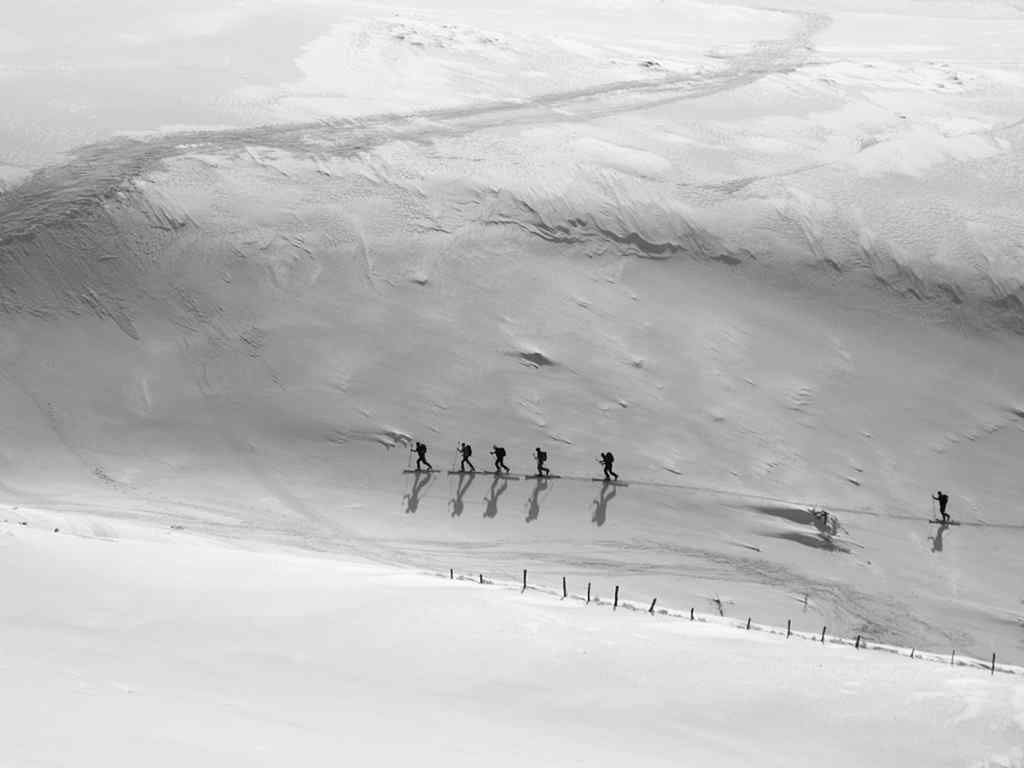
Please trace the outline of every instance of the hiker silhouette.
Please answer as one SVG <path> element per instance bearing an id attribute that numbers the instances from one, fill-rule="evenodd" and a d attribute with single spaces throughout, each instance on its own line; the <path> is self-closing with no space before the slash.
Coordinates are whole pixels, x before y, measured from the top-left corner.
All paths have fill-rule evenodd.
<path id="1" fill-rule="evenodd" d="M 548 457 L 546 452 L 537 447 L 536 446 L 534 454 L 536 461 L 537 470 L 536 473 L 538 476 L 550 474 L 550 470 L 545 466 Z"/>
<path id="2" fill-rule="evenodd" d="M 475 468 L 470 459 L 472 453 L 472 449 L 470 445 L 464 442 L 459 445 L 459 453 L 461 456 L 460 472 L 465 472 L 468 464 L 470 471 L 475 472 Z"/>
<path id="3" fill-rule="evenodd" d="M 604 478 L 607 482 L 613 479 L 618 480 L 619 476 L 613 471 L 614 457 L 611 451 L 600 453 L 600 462 L 603 464 Z"/>
<path id="4" fill-rule="evenodd" d="M 417 456 L 416 465 L 416 470 L 421 471 L 422 469 L 421 464 L 425 465 L 428 470 L 433 470 L 432 466 L 426 459 L 427 446 L 423 443 L 417 441 L 414 450 Z"/>

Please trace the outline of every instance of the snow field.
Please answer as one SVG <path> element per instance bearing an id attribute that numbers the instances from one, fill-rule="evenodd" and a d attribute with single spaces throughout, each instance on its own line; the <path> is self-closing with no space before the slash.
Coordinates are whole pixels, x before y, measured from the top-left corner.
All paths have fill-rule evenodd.
<path id="1" fill-rule="evenodd" d="M 531 591 L 524 595 L 378 566 L 344 562 L 285 549 L 218 543 L 183 532 L 21 509 L 0 523 L 0 583 L 3 588 L 0 716 L 7 725 L 2 759 L 9 765 L 59 764 L 256 765 L 298 760 L 315 765 L 341 759 L 385 765 L 415 762 L 452 765 L 489 764 L 610 765 L 628 759 L 639 765 L 794 765 L 826 760 L 832 765 L 1020 765 L 1024 715 L 1024 688 L 1018 679 L 827 644 L 823 647 L 758 632 L 557 600 Z"/>

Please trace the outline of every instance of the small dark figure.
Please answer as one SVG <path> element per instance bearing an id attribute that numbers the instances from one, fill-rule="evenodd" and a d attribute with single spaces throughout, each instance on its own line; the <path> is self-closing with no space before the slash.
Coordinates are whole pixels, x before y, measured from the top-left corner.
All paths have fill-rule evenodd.
<path id="1" fill-rule="evenodd" d="M 537 464 L 537 473 L 538 477 L 545 475 L 550 475 L 550 470 L 545 465 L 547 458 L 547 453 L 538 447 L 535 450 L 535 456 Z"/>
<path id="2" fill-rule="evenodd" d="M 939 511 L 943 523 L 947 523 L 951 519 L 946 510 L 949 499 L 948 495 L 941 491 L 935 492 L 937 493 L 931 497 L 939 503 Z"/>
<path id="3" fill-rule="evenodd" d="M 414 451 L 417 455 L 416 468 L 417 472 L 422 470 L 422 465 L 426 466 L 427 470 L 432 470 L 432 465 L 427 461 L 426 456 L 427 446 L 421 442 L 416 442 Z"/>
<path id="4" fill-rule="evenodd" d="M 503 471 L 507 473 L 510 471 L 503 461 L 507 451 L 502 447 L 494 445 L 491 454 L 495 456 L 495 470 L 496 474 Z"/>
<path id="5" fill-rule="evenodd" d="M 618 480 L 619 478 L 618 474 L 613 471 L 614 455 L 610 452 L 603 452 L 600 456 L 600 462 L 603 464 L 604 478 L 607 482 L 613 479 Z"/>
<path id="6" fill-rule="evenodd" d="M 463 442 L 460 444 L 459 451 L 461 458 L 460 472 L 466 472 L 467 464 L 469 467 L 469 471 L 475 472 L 475 467 L 471 461 L 470 458 L 472 454 L 472 449 L 470 445 Z"/>

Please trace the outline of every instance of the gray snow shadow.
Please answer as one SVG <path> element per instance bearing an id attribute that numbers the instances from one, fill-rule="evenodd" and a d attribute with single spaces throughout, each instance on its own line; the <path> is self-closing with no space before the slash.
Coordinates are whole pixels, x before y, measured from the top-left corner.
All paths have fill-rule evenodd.
<path id="1" fill-rule="evenodd" d="M 605 524 L 607 517 L 607 510 L 609 502 L 617 495 L 617 486 L 607 482 L 602 482 L 599 497 L 592 503 L 595 508 L 593 513 L 592 522 L 599 527 Z"/>
<path id="2" fill-rule="evenodd" d="M 451 499 L 449 503 L 452 507 L 451 517 L 460 517 L 464 509 L 464 499 L 465 495 L 475 478 L 475 474 L 463 474 L 458 476 L 458 483 L 456 489 L 455 496 Z"/>
<path id="3" fill-rule="evenodd" d="M 836 542 L 829 534 L 814 534 L 789 531 L 791 532 L 785 532 L 770 534 L 771 537 L 795 542 L 810 547 L 831 552 L 837 552 L 845 554 L 849 554 L 850 550 L 845 546 Z"/>
<path id="4" fill-rule="evenodd" d="M 805 508 L 776 505 L 751 505 L 754 511 L 804 526 L 812 527 L 815 532 L 790 531 L 774 532 L 765 534 L 772 538 L 787 540 L 809 547 L 826 551 L 848 554 L 850 550 L 846 545 L 837 542 L 835 538 L 842 529 L 836 516 L 823 511 L 810 510 Z"/>
<path id="5" fill-rule="evenodd" d="M 420 502 L 420 496 L 433 479 L 433 473 L 424 473 L 426 474 L 416 475 L 410 492 L 403 497 L 403 502 L 405 505 L 405 512 L 408 514 L 414 514 L 418 509 Z"/>
<path id="6" fill-rule="evenodd" d="M 529 523 L 535 520 L 539 517 L 540 509 L 540 496 L 548 490 L 550 481 L 545 478 L 537 478 L 529 499 L 527 503 L 528 513 L 525 521 Z"/>
<path id="7" fill-rule="evenodd" d="M 950 526 L 948 525 L 939 525 L 936 530 L 935 535 L 928 537 L 932 543 L 932 547 L 931 551 L 934 553 L 942 552 L 944 544 L 943 539 L 945 532 L 949 530 Z"/>
<path id="8" fill-rule="evenodd" d="M 756 512 L 766 515 L 783 519 L 802 525 L 810 525 L 814 524 L 814 516 L 810 510 L 802 507 L 796 507 L 777 505 L 751 505 L 750 508 Z"/>
<path id="9" fill-rule="evenodd" d="M 491 484 L 488 496 L 484 498 L 486 509 L 484 513 L 484 518 L 493 518 L 497 516 L 498 512 L 498 498 L 508 490 L 508 480 L 495 476 Z"/>

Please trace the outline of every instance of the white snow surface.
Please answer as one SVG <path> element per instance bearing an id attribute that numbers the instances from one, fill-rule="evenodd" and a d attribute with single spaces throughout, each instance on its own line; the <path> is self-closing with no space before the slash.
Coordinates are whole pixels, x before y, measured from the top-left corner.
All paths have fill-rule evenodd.
<path id="1" fill-rule="evenodd" d="M 300 552 L 212 542 L 189 534 L 124 523 L 98 524 L 88 517 L 5 509 L 0 527 L 0 579 L 19 588 L 6 591 L 0 615 L 0 715 L 6 727 L 1 759 L 5 765 L 320 765 L 341 761 L 377 765 L 615 765 L 625 761 L 645 765 L 1020 766 L 1024 757 L 1024 685 L 1019 677 L 894 655 L 610 607 L 605 586 L 601 603 L 572 599 L 347 562 Z"/>
<path id="2" fill-rule="evenodd" d="M 209 626 L 179 607 L 168 565 L 149 596 L 123 585 L 134 608 L 233 653 L 232 616 L 215 619 L 216 606 L 244 599 L 226 579 L 198 587 L 222 558 L 249 573 L 291 568 L 333 590 L 363 590 L 386 601 L 415 589 L 423 623 L 438 622 L 448 602 L 524 627 L 554 624 L 567 646 L 602 629 L 584 609 L 442 583 L 391 568 L 477 574 L 511 584 L 526 567 L 537 584 L 596 584 L 685 613 L 690 610 L 913 648 L 1024 663 L 1024 478 L 1018 469 L 1024 450 L 1024 121 L 1024 14 L 1017 3 L 807 3 L 583 2 L 359 4 L 277 2 L 179 3 L 160 11 L 119 0 L 58 12 L 46 1 L 19 8 L 0 32 L 0 99 L 19 106 L 0 115 L 0 501 L 74 530 L 111 530 L 132 543 L 72 539 L 17 525 L 0 595 L 39 628 L 79 609 L 93 577 L 112 585 L 151 555 L 196 565 L 190 600 L 207 606 Z M 856 666 L 836 667 L 881 687 L 864 697 L 824 684 L 833 718 L 878 706 L 877 728 L 911 691 L 948 691 L 980 674 L 824 647 Z M 900 764 L 1014 764 L 1013 731 L 949 730 L 942 710 L 933 722 L 905 706 L 899 720 L 928 732 Z M 513 471 L 528 471 L 533 447 L 545 446 L 558 481 L 403 475 L 412 439 L 426 440 L 436 467 L 450 469 L 458 440 L 473 442 L 480 469 L 492 443 L 507 445 Z M 668 652 L 689 630 L 655 616 L 627 651 L 644 664 L 631 679 L 701 656 Z M 711 695 L 731 729 L 750 712 L 733 679 Z M 1002 725 L 1019 716 L 1020 697 L 987 693 L 975 700 Z M 251 618 L 269 633 L 248 659 L 289 652 L 293 634 Z M 626 488 L 592 482 L 601 450 L 614 450 Z M 943 487 L 960 526 L 937 530 L 930 494 Z M 744 664 L 758 669 L 774 637 L 743 635 Z M 783 669 L 811 678 L 789 651 L 763 683 L 786 687 Z M 719 758 L 747 757 L 755 742 L 718 740 Z M 507 676 L 508 685 L 534 691 L 540 678 L 525 665 Z M 581 739 L 538 741 L 524 728 L 517 742 L 558 751 Z M 112 636 L 136 626 L 127 607 L 103 625 Z M 48 568 L 53 601 L 24 587 Z M 47 670 L 30 628 L 19 653 Z M 374 633 L 378 643 L 405 643 L 402 625 Z M 760 759 L 793 757 L 781 735 Z M 580 711 L 570 700 L 559 710 L 568 729 Z M 23 727 L 21 749 L 48 743 Z M 840 759 L 864 757 L 851 734 Z M 78 706 L 63 687 L 47 705 Z M 287 594 L 316 613 L 319 596 Z M 145 654 L 142 639 L 111 662 Z M 266 679 L 266 701 L 286 675 Z M 477 626 L 497 648 L 506 638 Z M 406 708 L 396 681 L 391 706 Z"/>

